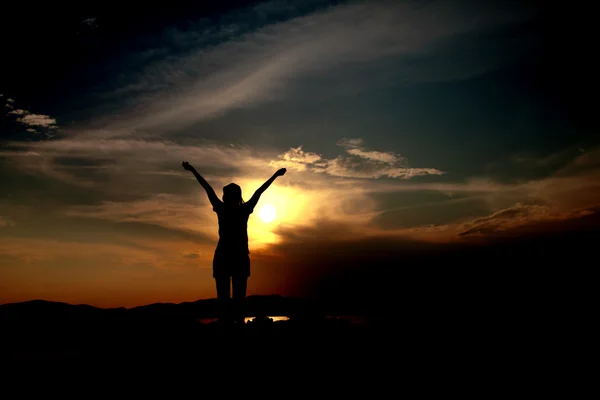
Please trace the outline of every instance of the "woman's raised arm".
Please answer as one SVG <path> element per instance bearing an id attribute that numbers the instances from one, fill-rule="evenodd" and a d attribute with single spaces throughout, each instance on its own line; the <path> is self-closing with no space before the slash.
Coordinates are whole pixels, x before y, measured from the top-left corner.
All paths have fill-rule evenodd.
<path id="1" fill-rule="evenodd" d="M 274 181 L 277 177 L 282 176 L 287 172 L 286 168 L 281 168 L 274 173 L 263 185 L 257 189 L 251 198 L 248 202 L 252 209 L 255 207 L 260 197 L 266 190 Z"/>
<path id="2" fill-rule="evenodd" d="M 182 162 L 182 167 L 186 170 L 190 171 L 193 173 L 197 180 L 205 190 L 208 196 L 209 200 L 213 207 L 219 206 L 222 202 L 217 196 L 214 190 L 210 185 L 196 170 L 189 162 Z"/>

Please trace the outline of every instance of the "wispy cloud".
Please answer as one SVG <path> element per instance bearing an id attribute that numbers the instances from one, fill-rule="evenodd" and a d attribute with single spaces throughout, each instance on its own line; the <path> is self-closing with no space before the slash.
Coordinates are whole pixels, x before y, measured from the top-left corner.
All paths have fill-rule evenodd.
<path id="1" fill-rule="evenodd" d="M 406 163 L 405 159 L 399 155 L 391 152 L 382 152 L 363 149 L 363 140 L 359 138 L 351 139 L 345 139 L 347 138 L 339 140 L 337 144 L 342 147 L 345 148 L 348 153 L 371 161 L 384 163 L 387 164 Z"/>
<path id="2" fill-rule="evenodd" d="M 193 251 L 191 252 L 182 254 L 182 257 L 190 259 L 196 259 L 200 257 L 200 253 L 199 255 L 198 251 Z"/>
<path id="3" fill-rule="evenodd" d="M 191 193 L 198 193 L 196 185 L 183 184 L 190 176 L 180 168 L 181 161 L 190 160 L 216 188 L 232 181 L 240 183 L 249 190 L 256 189 L 276 168 L 285 167 L 291 171 L 280 184 L 300 190 L 283 196 L 293 196 L 297 214 L 306 216 L 308 223 L 318 217 L 320 212 L 342 220 L 352 217 L 364 223 L 384 212 L 390 212 L 400 207 L 404 213 L 412 209 L 417 214 L 431 214 L 436 206 L 443 209 L 455 204 L 477 200 L 481 210 L 488 209 L 490 216 L 499 211 L 519 207 L 521 218 L 534 219 L 543 215 L 567 215 L 574 210 L 586 209 L 600 204 L 599 151 L 592 149 L 580 154 L 552 175 L 542 179 L 513 183 L 500 183 L 481 177 L 462 182 L 413 182 L 408 178 L 418 175 L 443 173 L 435 168 L 413 168 L 406 165 L 407 160 L 399 154 L 368 149 L 361 139 L 342 139 L 337 144 L 346 154 L 330 158 L 297 147 L 281 154 L 244 147 L 211 144 L 183 145 L 168 141 L 123 139 L 66 139 L 27 143 L 14 143 L 14 149 L 1 153 L 11 164 L 24 172 L 74 184 L 80 187 L 97 190 L 99 206 L 71 210 L 99 217 L 120 220 L 136 219 L 154 223 L 164 220 L 184 228 L 188 222 L 213 217 L 209 214 L 198 214 L 193 208 L 196 201 L 189 197 Z M 444 194 L 431 203 L 396 203 L 391 208 L 380 204 L 372 198 L 378 193 L 396 196 L 401 202 L 409 192 L 418 193 L 438 192 Z M 312 210 L 310 201 L 301 204 L 301 193 L 318 200 L 320 210 Z M 469 229 L 465 224 L 479 225 L 485 221 L 458 220 L 461 232 Z M 123 188 L 127 188 L 128 201 L 122 204 Z M 379 177 L 393 177 L 398 181 L 370 179 Z M 279 201 L 282 207 L 287 207 L 283 197 Z M 458 195 L 455 202 L 447 201 Z M 200 192 L 200 200 L 206 200 Z"/>
<path id="4" fill-rule="evenodd" d="M 423 56 L 434 50 L 436 45 L 457 35 L 523 20 L 528 14 L 522 10 L 484 10 L 477 4 L 469 3 L 461 4 L 435 0 L 423 5 L 401 2 L 355 2 L 335 6 L 296 18 L 264 25 L 264 20 L 256 30 L 246 29 L 233 40 L 222 41 L 210 46 L 210 40 L 201 40 L 203 32 L 213 37 L 216 33 L 209 30 L 182 32 L 170 32 L 169 39 L 184 42 L 187 48 L 191 42 L 200 45 L 197 49 L 187 51 L 183 56 L 168 54 L 158 61 L 151 63 L 138 75 L 130 76 L 117 91 L 119 98 L 135 94 L 135 111 L 97 120 L 98 126 L 107 129 L 97 130 L 95 134 L 117 136 L 135 133 L 152 132 L 158 129 L 174 130 L 223 113 L 234 108 L 252 106 L 289 97 L 294 91 L 294 84 L 305 78 L 346 68 L 361 68 L 373 62 L 406 56 Z M 482 72 L 482 66 L 467 66 L 460 69 L 460 75 L 448 68 L 436 68 L 424 74 L 410 68 L 398 75 L 407 80 L 452 79 Z M 239 21 L 234 20 L 219 27 L 218 37 L 222 37 L 222 31 L 239 32 Z M 262 5 L 259 14 L 277 11 L 281 7 L 270 8 Z M 251 14 L 259 11 L 250 9 Z"/>
<path id="5" fill-rule="evenodd" d="M 588 209 L 567 211 L 559 210 L 547 205 L 531 204 L 530 205 L 518 203 L 515 206 L 498 211 L 488 216 L 476 219 L 470 223 L 464 225 L 464 229 L 458 236 L 481 235 L 489 235 L 541 222 L 558 221 L 563 221 L 594 214 L 594 211 Z"/>
<path id="6" fill-rule="evenodd" d="M 359 138 L 349 139 L 340 139 L 337 144 L 345 150 L 348 155 L 328 159 L 316 153 L 306 152 L 300 146 L 293 148 L 278 156 L 278 160 L 273 161 L 269 164 L 278 168 L 282 167 L 291 168 L 301 171 L 309 170 L 314 172 L 325 173 L 332 176 L 355 178 L 375 178 L 386 177 L 402 179 L 409 179 L 413 177 L 425 175 L 440 175 L 444 172 L 434 168 L 412 168 L 407 166 L 407 160 L 398 154 L 391 152 L 385 152 L 370 150 L 363 147 L 363 140 Z"/>
<path id="7" fill-rule="evenodd" d="M 15 167 L 28 172 L 87 187 L 107 184 L 106 179 L 126 185 L 132 191 L 151 181 L 150 175 L 154 174 L 157 178 L 168 175 L 182 177 L 187 175 L 181 167 L 181 161 L 188 161 L 202 169 L 208 178 L 222 177 L 228 179 L 232 179 L 243 172 L 243 176 L 266 176 L 272 169 L 260 153 L 250 148 L 238 146 L 234 147 L 214 144 L 183 145 L 167 140 L 123 139 L 97 139 L 84 137 L 69 139 L 50 140 L 37 142 L 12 142 L 12 149 L 0 153 L 15 161 Z"/>
<path id="8" fill-rule="evenodd" d="M 202 223 L 211 222 L 211 229 L 213 220 L 209 207 L 200 208 L 195 200 L 197 196 L 186 196 L 162 193 L 158 193 L 139 200 L 122 202 L 112 201 L 104 201 L 97 205 L 77 206 L 71 207 L 65 211 L 65 216 L 102 219 L 121 223 L 126 222 L 150 224 L 167 228 L 183 237 L 184 236 L 197 240 L 205 238 L 216 239 L 216 232 L 210 229 L 197 229 L 202 227 Z M 193 236 L 202 231 L 204 236 Z"/>

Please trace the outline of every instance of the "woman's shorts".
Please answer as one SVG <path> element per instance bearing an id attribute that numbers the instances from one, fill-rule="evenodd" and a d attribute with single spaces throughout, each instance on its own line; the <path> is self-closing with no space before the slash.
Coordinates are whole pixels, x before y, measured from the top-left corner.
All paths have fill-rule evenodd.
<path id="1" fill-rule="evenodd" d="M 241 253 L 222 251 L 215 251 L 213 262 L 213 277 L 222 276 L 239 276 L 250 277 L 250 258 L 248 253 Z"/>

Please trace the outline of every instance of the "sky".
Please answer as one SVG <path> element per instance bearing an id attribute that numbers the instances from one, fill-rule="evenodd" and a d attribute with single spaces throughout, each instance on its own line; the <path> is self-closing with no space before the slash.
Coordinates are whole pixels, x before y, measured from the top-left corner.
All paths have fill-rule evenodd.
<path id="1" fill-rule="evenodd" d="M 176 303 L 216 297 L 211 260 L 218 238 L 217 219 L 200 184 L 180 164 L 189 160 L 221 197 L 223 185 L 239 183 L 245 200 L 280 167 L 288 170 L 262 196 L 248 223 L 252 275 L 247 294 L 337 297 L 359 301 L 378 292 L 406 288 L 415 272 L 440 282 L 467 264 L 479 271 L 564 265 L 582 263 L 598 233 L 600 197 L 600 152 L 595 95 L 598 89 L 591 14 L 576 2 L 567 8 L 531 1 L 222 1 L 212 6 L 179 1 L 128 10 L 97 2 L 43 5 L 12 4 L 0 18 L 3 40 L 0 82 L 0 304 L 39 299 L 105 307 L 130 307 L 159 302 Z M 271 221 L 262 220 L 264 206 L 277 212 Z M 388 281 L 406 278 L 396 287 Z"/>

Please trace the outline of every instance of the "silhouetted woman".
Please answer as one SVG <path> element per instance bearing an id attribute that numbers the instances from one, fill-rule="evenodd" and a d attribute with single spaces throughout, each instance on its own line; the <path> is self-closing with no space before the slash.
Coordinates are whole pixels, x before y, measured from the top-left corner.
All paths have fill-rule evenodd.
<path id="1" fill-rule="evenodd" d="M 247 280 L 250 275 L 250 264 L 247 229 L 247 222 L 261 195 L 273 182 L 279 176 L 283 176 L 286 172 L 285 168 L 280 169 L 259 188 L 255 192 L 248 202 L 244 202 L 240 186 L 233 183 L 223 187 L 223 201 L 219 199 L 213 189 L 191 164 L 184 161 L 182 165 L 184 169 L 191 171 L 205 190 L 212 206 L 218 217 L 219 231 L 219 240 L 213 257 L 213 274 L 216 284 L 217 296 L 220 301 L 221 311 L 221 320 L 226 321 L 244 322 L 242 303 L 246 296 Z M 230 284 L 233 289 L 233 310 L 230 304 Z"/>

